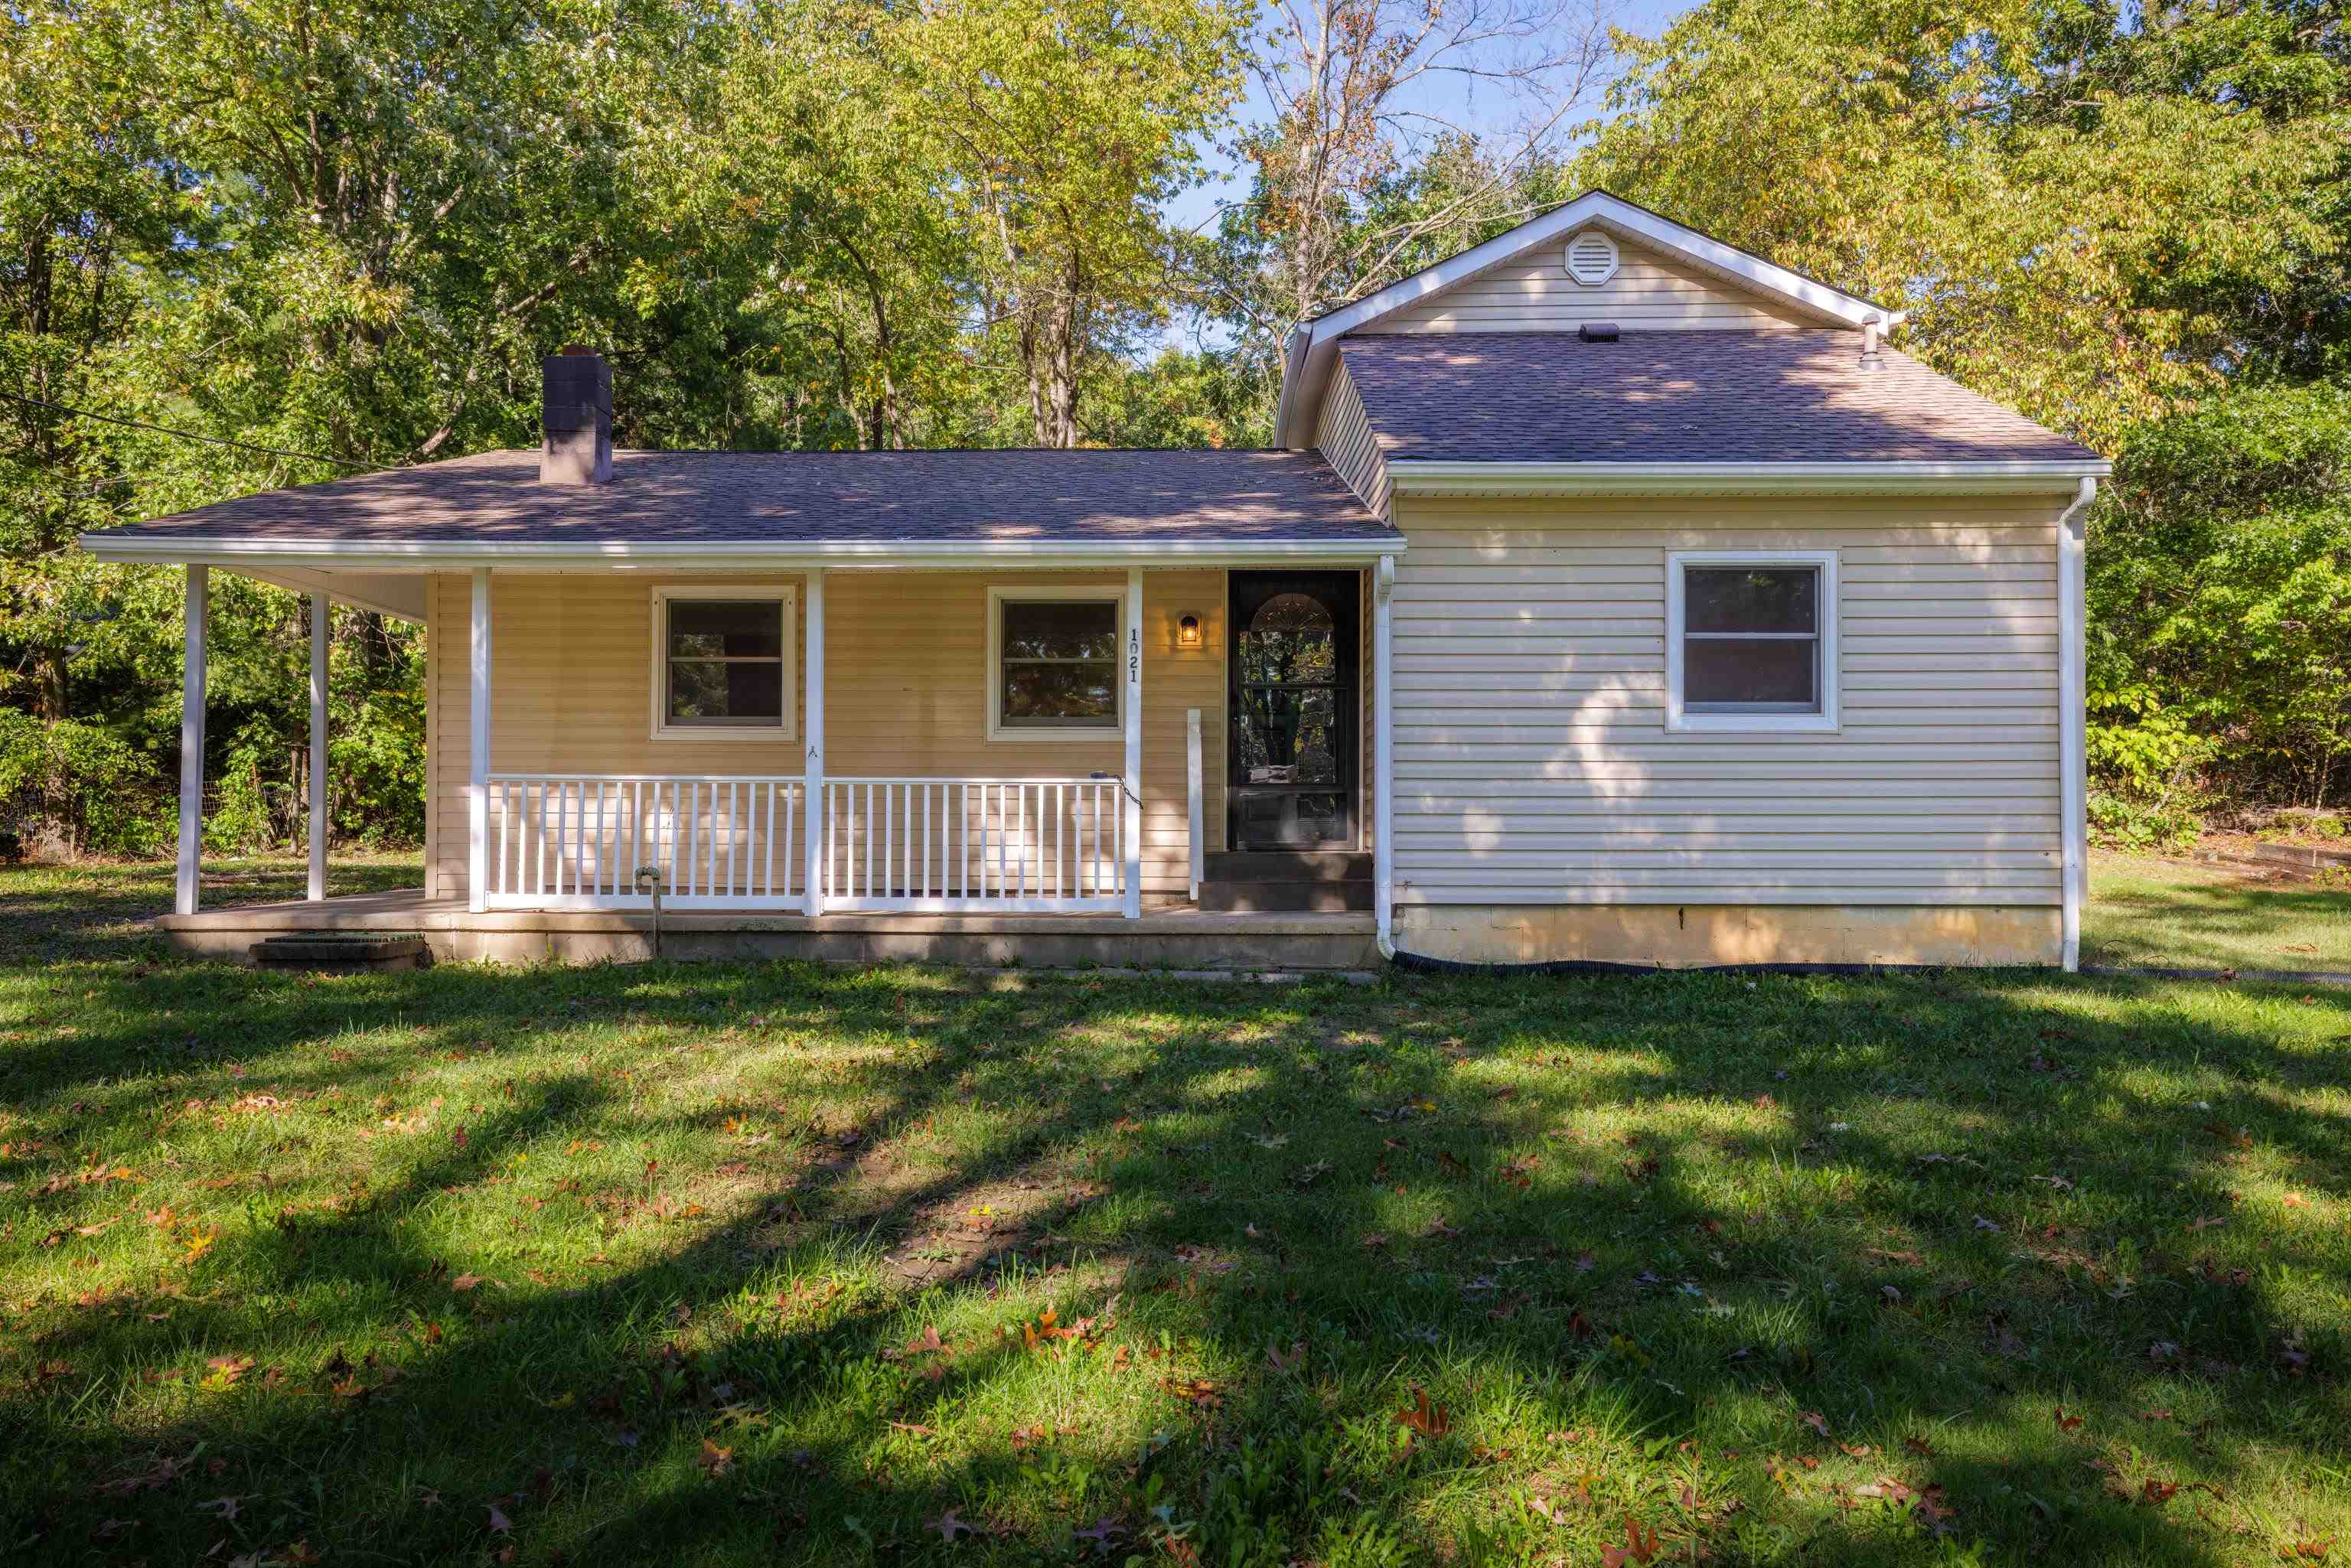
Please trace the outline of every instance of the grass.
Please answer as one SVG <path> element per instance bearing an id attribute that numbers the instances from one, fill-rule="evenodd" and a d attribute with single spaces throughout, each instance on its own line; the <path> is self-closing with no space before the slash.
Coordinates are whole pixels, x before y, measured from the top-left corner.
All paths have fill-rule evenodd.
<path id="1" fill-rule="evenodd" d="M 2099 852 L 2092 854 L 2090 899 L 2083 921 L 2083 960 L 2093 965 L 2351 972 L 2351 878 L 2242 867 L 2225 867 Z"/>
<path id="2" fill-rule="evenodd" d="M 2010 973 L 1822 977 L 1672 976 L 1255 986 L 762 966 L 674 966 L 305 977 L 171 963 L 118 925 L 57 932 L 55 881 L 0 873 L 0 945 L 43 958 L 0 968 L 0 1554 L 45 1563 L 1591 1563 L 1655 1531 L 1657 1563 L 2309 1563 L 2351 1533 L 2351 1203 L 2345 993 Z M 152 903 L 169 871 L 85 873 Z"/>

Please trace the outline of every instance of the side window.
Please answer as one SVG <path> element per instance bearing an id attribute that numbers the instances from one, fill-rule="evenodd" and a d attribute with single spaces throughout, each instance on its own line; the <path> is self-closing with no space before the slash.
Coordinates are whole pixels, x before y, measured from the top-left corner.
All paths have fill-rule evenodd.
<path id="1" fill-rule="evenodd" d="M 1676 552 L 1667 559 L 1667 727 L 1690 730 L 1829 730 L 1837 727 L 1836 562 L 1834 552 Z"/>

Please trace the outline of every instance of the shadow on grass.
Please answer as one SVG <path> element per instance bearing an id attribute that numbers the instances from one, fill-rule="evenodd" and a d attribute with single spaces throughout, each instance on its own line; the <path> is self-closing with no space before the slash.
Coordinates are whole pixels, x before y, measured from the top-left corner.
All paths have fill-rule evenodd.
<path id="1" fill-rule="evenodd" d="M 1041 980 L 1010 992 L 931 972 L 715 966 L 559 972 L 458 968 L 317 984 L 201 966 L 85 968 L 73 1035 L 16 1028 L 0 1070 L 20 1131 L 105 1165 L 122 1128 L 162 1126 L 151 1161 L 176 1160 L 172 1122 L 191 1077 L 229 1074 L 298 1105 L 401 1100 L 451 1057 L 515 1075 L 392 1180 L 322 1202 L 278 1205 L 266 1168 L 320 1135 L 289 1114 L 215 1172 L 248 1197 L 190 1289 L 10 1304 L 36 1343 L 5 1401 L 10 1543 L 49 1561 L 228 1557 L 273 1547 L 426 1563 L 518 1551 L 517 1561 L 1092 1561 L 1098 1545 L 1222 1563 L 1516 1562 L 1593 1552 L 1635 1514 L 1687 1557 L 1840 1563 L 1931 1560 L 1943 1532 L 2021 1559 L 2219 1564 L 2261 1555 L 2231 1499 L 2283 1497 L 2277 1456 L 2340 1452 L 2345 1325 L 2306 1309 L 2351 1290 L 2345 1261 L 2243 1202 L 2241 1136 L 2344 1196 L 2342 1077 L 2255 1005 L 2194 1009 L 2177 988 L 1995 975 L 1750 981 L 1707 976 L 1403 981 L 1372 991 Z M 426 1244 L 438 1217 L 623 1124 L 667 1059 L 699 1049 L 783 1071 L 804 1042 L 814 1080 L 770 1103 L 664 1108 L 625 1123 L 632 1148 L 705 1137 L 747 1111 L 778 1131 L 731 1179 L 745 1189 L 722 1223 L 691 1225 L 650 1166 L 528 1198 L 622 1243 L 679 1225 L 687 1238 L 632 1259 L 453 1289 L 467 1264 Z M 256 1370 L 155 1409 L 145 1379 L 216 1355 L 252 1355 Z M 1019 1228 L 973 1246 L 957 1217 L 1028 1193 Z M 2311 1040 L 2351 1039 L 2351 998 L 2294 1004 Z M 1413 1437 L 1394 1418 L 1417 1385 L 1447 1407 L 1450 1431 Z M 61 1230 L 101 1207 L 74 1186 L 37 1208 Z M 2158 1503 L 2137 1488 L 2165 1476 L 2203 1488 Z M 948 1324 L 946 1352 L 904 1348 L 921 1324 Z M 920 1134 L 952 1119 L 968 1134 L 941 1155 Z M 2130 1427 L 2126 1411 L 2169 1403 L 2182 1416 Z"/>
<path id="2" fill-rule="evenodd" d="M 2102 878 L 2085 933 L 2085 961 L 2122 966 L 2157 966 L 2351 971 L 2351 885 L 2290 884 L 2284 887 L 2227 880 L 2161 882 L 2119 872 Z"/>
<path id="3" fill-rule="evenodd" d="M 0 874 L 0 965 L 164 956 L 162 942 L 137 923 L 172 909 L 175 869 L 166 862 L 92 862 L 14 867 Z M 307 862 L 280 857 L 205 860 L 199 893 L 204 908 L 214 908 L 300 900 L 307 894 Z M 413 855 L 371 854 L 330 859 L 328 892 L 332 898 L 422 886 L 423 862 Z"/>

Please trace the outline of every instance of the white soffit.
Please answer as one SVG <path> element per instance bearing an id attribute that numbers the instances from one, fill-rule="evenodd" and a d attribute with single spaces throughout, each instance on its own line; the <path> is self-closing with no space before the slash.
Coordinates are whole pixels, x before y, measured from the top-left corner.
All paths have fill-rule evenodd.
<path id="1" fill-rule="evenodd" d="M 1825 326 L 1856 329 L 1874 318 L 1892 325 L 1898 314 L 1755 256 L 1604 191 L 1585 192 L 1557 209 L 1299 328 L 1290 340 L 1277 421 L 1275 444 L 1296 450 L 1310 446 L 1338 340 L 1538 247 L 1562 246 L 1586 228 L 1594 228 L 1661 252 L 1697 270 L 1813 318 Z"/>

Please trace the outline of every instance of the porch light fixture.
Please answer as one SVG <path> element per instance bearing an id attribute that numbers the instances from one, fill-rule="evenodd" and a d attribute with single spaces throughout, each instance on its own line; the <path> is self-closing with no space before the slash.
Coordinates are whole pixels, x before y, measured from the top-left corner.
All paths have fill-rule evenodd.
<path id="1" fill-rule="evenodd" d="M 1177 632 L 1177 646 L 1186 649 L 1199 649 L 1202 645 L 1202 633 L 1200 621 L 1196 614 L 1186 613 L 1179 620 Z"/>

